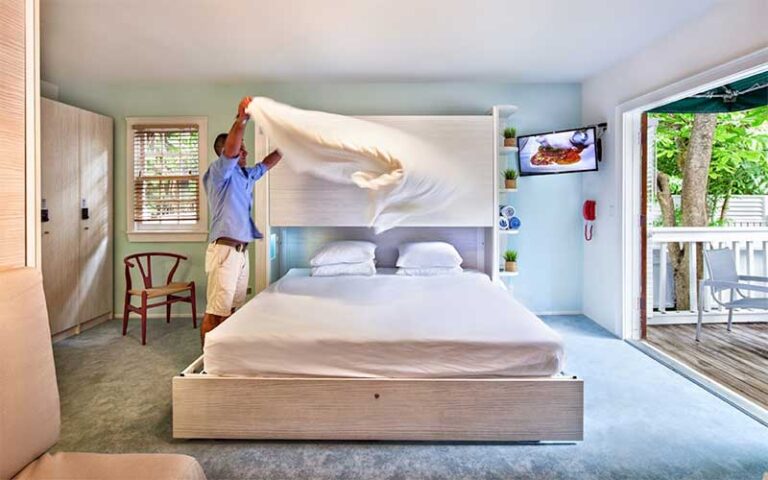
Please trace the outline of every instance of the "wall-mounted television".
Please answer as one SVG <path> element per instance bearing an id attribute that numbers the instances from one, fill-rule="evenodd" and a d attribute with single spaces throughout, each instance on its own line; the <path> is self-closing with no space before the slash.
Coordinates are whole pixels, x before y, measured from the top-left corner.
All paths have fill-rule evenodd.
<path id="1" fill-rule="evenodd" d="M 517 138 L 519 174 L 523 176 L 584 172 L 598 170 L 598 162 L 595 142 L 596 130 L 593 126 L 583 128 L 521 136 Z"/>

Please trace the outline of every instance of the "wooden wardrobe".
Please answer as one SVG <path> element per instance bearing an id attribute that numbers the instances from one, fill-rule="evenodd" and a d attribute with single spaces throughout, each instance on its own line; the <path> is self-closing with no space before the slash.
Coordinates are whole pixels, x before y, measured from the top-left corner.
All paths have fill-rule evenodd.
<path id="1" fill-rule="evenodd" d="M 41 99 L 41 195 L 43 207 L 42 217 L 42 270 L 52 335 L 62 337 L 77 333 L 83 328 L 111 317 L 113 310 L 113 176 L 113 122 L 112 118 L 47 99 Z"/>
<path id="2" fill-rule="evenodd" d="M 25 146 L 27 113 L 25 109 L 26 96 L 25 29 L 25 2 L 21 0 L 4 0 L 0 5 L 0 177 L 3 183 L 0 192 L 0 268 L 25 266 L 27 253 L 26 236 Z"/>

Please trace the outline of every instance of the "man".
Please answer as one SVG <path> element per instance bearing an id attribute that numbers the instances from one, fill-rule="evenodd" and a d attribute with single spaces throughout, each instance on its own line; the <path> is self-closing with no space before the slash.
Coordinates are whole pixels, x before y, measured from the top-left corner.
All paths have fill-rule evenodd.
<path id="1" fill-rule="evenodd" d="M 277 150 L 265 157 L 261 163 L 248 167 L 246 162 L 248 154 L 243 139 L 249 116 L 244 112 L 251 101 L 251 97 L 244 97 L 238 107 L 237 117 L 228 134 L 220 134 L 214 143 L 214 149 L 219 157 L 209 167 L 203 178 L 204 186 L 207 194 L 211 219 L 210 233 L 205 262 L 205 270 L 208 276 L 206 311 L 201 328 L 201 340 L 204 345 L 205 335 L 225 320 L 233 311 L 244 303 L 249 279 L 248 244 L 254 240 L 262 238 L 252 219 L 253 190 L 255 182 L 283 158 Z"/>

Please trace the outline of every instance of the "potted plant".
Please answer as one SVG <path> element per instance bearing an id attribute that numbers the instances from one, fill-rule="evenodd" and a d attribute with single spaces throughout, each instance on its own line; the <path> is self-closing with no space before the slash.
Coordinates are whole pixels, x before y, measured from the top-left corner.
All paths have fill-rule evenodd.
<path id="1" fill-rule="evenodd" d="M 505 189 L 516 189 L 517 187 L 516 181 L 518 174 L 516 170 L 512 169 L 504 169 L 503 173 L 505 181 Z"/>
<path id="2" fill-rule="evenodd" d="M 505 271 L 510 272 L 517 272 L 517 250 L 508 250 L 504 252 L 505 266 Z"/>
<path id="3" fill-rule="evenodd" d="M 503 130 L 504 142 L 504 147 L 512 147 L 516 146 L 516 129 L 512 127 L 508 127 Z"/>

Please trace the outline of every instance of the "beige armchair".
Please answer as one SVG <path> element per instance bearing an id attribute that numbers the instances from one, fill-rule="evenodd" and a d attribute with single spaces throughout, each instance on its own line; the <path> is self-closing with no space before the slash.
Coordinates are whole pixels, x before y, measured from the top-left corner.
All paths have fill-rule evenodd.
<path id="1" fill-rule="evenodd" d="M 28 268 L 0 271 L 0 447 L 0 480 L 65 479 L 93 480 L 97 479 L 194 480 L 205 480 L 205 475 L 199 463 L 193 458 L 185 455 L 139 454 L 46 453 L 58 440 L 60 425 L 60 406 L 41 272 Z"/>

